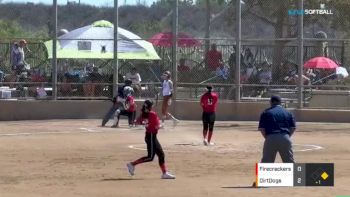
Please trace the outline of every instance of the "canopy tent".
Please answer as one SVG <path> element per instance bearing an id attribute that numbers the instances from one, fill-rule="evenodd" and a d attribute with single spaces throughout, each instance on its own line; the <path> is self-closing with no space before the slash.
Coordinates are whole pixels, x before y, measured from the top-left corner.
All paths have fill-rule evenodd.
<path id="1" fill-rule="evenodd" d="M 113 39 L 114 33 L 114 27 L 112 23 L 103 20 L 101 21 L 97 21 L 90 25 L 73 30 L 63 35 L 58 37 L 57 46 L 57 59 L 113 59 L 113 55 L 114 43 Z M 133 33 L 122 28 L 118 27 L 118 59 L 127 59 L 150 60 L 159 60 L 160 58 L 151 43 L 141 39 L 140 37 Z M 52 60 L 52 40 L 45 42 L 48 53 L 48 58 Z"/>

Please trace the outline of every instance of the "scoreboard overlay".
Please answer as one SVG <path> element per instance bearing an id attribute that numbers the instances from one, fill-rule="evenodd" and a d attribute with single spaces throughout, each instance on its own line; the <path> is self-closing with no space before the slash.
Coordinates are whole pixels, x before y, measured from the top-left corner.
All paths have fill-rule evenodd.
<path id="1" fill-rule="evenodd" d="M 334 186 L 334 163 L 256 163 L 256 187 L 283 187 L 306 186 Z"/>

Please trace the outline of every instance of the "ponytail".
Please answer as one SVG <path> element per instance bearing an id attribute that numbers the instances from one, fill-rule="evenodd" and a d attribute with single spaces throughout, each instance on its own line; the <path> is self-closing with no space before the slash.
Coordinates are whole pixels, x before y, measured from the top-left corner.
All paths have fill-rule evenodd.
<path id="1" fill-rule="evenodd" d="M 207 94 L 209 95 L 209 99 L 212 99 L 212 93 L 211 95 L 212 91 L 212 88 L 214 88 L 210 85 L 208 85 L 207 88 Z"/>
<path id="2" fill-rule="evenodd" d="M 208 89 L 207 93 L 209 97 L 209 99 L 213 99 L 212 93 L 212 89 Z"/>

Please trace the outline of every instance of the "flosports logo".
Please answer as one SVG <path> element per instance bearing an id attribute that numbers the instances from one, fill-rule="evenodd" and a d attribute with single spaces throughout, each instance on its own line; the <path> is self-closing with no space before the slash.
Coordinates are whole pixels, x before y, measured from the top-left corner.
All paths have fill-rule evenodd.
<path id="1" fill-rule="evenodd" d="M 325 4 L 320 4 L 320 9 L 301 9 L 303 10 L 294 9 L 288 10 L 288 15 L 333 15 L 333 11 L 330 9 L 326 9 L 326 8 Z"/>

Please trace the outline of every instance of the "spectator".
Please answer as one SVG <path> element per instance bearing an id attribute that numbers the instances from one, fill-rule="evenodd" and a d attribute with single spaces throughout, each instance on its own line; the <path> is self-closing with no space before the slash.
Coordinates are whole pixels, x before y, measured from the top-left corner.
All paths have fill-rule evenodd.
<path id="1" fill-rule="evenodd" d="M 0 82 L 3 82 L 4 80 L 4 72 L 0 70 Z"/>
<path id="2" fill-rule="evenodd" d="M 267 62 L 264 62 L 262 66 L 262 69 L 258 75 L 259 80 L 261 84 L 270 84 L 270 83 L 272 79 L 272 72 L 270 66 Z"/>
<path id="3" fill-rule="evenodd" d="M 96 85 L 96 83 L 100 83 L 102 78 L 102 76 L 99 72 L 99 71 L 98 67 L 93 67 L 92 71 L 89 75 L 89 77 L 92 83 L 91 86 L 92 95 L 94 96 L 98 96 L 100 95 L 96 93 L 101 93 L 101 89 L 102 90 L 100 85 Z"/>
<path id="4" fill-rule="evenodd" d="M 70 83 L 70 76 L 69 74 L 65 74 L 63 77 L 62 84 L 58 87 L 60 87 L 59 90 L 60 94 L 65 95 L 71 95 L 73 88 L 72 90 L 72 85 Z"/>
<path id="5" fill-rule="evenodd" d="M 229 77 L 229 67 L 222 62 L 220 62 L 220 66 L 216 69 L 216 77 L 217 75 L 220 79 L 227 80 Z"/>
<path id="6" fill-rule="evenodd" d="M 248 68 L 253 66 L 254 60 L 254 56 L 250 49 L 251 48 L 246 48 L 244 52 L 244 53 L 242 60 L 242 64 L 247 68 L 248 66 Z"/>
<path id="7" fill-rule="evenodd" d="M 186 65 L 186 60 L 183 58 L 182 57 L 179 61 L 178 70 L 178 81 L 184 82 L 187 83 L 192 81 L 190 80 L 194 77 L 192 75 L 191 77 L 191 72 L 189 71 L 191 71 L 190 67 Z"/>
<path id="8" fill-rule="evenodd" d="M 234 51 L 231 54 L 229 58 L 229 62 L 228 62 L 230 70 L 230 78 L 233 80 L 235 78 L 236 62 L 236 52 L 234 47 Z M 243 54 L 241 54 L 241 62 L 243 59 Z"/>
<path id="9" fill-rule="evenodd" d="M 221 52 L 217 50 L 217 48 L 216 44 L 212 44 L 211 46 L 211 50 L 207 52 L 206 57 L 205 55 L 205 60 L 207 65 L 209 69 L 209 70 L 214 71 L 219 67 L 220 67 L 220 63 L 222 60 L 222 54 Z"/>
<path id="10" fill-rule="evenodd" d="M 314 82 L 315 81 L 317 76 L 316 77 L 316 73 L 313 72 L 313 69 L 304 69 L 304 75 L 308 78 L 310 79 L 310 83 Z"/>
<path id="11" fill-rule="evenodd" d="M 85 78 L 85 80 L 83 86 L 84 96 L 88 97 L 92 97 L 93 95 L 93 91 L 92 78 L 91 80 L 89 73 Z"/>
<path id="12" fill-rule="evenodd" d="M 247 78 L 249 79 L 257 74 L 257 70 L 254 64 L 254 56 L 251 51 L 250 48 L 246 48 L 244 51 L 244 55 L 241 55 L 242 60 L 241 60 L 243 68 L 243 70 L 245 70 Z"/>
<path id="13" fill-rule="evenodd" d="M 23 39 L 18 42 L 20 43 L 15 42 L 11 52 L 11 58 L 12 66 L 12 70 L 16 71 L 17 74 L 19 74 L 26 71 L 30 69 L 30 68 L 29 64 L 25 61 L 25 53 L 24 51 L 25 47 L 28 51 L 27 47 L 27 43 L 26 40 Z"/>
<path id="14" fill-rule="evenodd" d="M 140 96 L 141 90 L 141 77 L 139 73 L 137 71 L 136 67 L 132 67 L 131 72 L 130 72 L 126 74 L 125 79 L 128 79 L 132 81 L 132 85 L 131 85 L 134 91 L 135 95 L 136 96 Z"/>
<path id="15" fill-rule="evenodd" d="M 230 54 L 229 61 L 229 65 L 231 69 L 234 68 L 235 68 L 236 64 L 236 52 L 234 51 Z"/>
<path id="16" fill-rule="evenodd" d="M 292 83 L 290 84 L 297 85 L 299 82 L 299 74 L 295 74 L 294 76 L 287 78 L 287 82 Z M 303 83 L 305 85 L 310 85 L 310 78 L 309 78 L 304 75 L 302 75 Z"/>
<path id="17" fill-rule="evenodd" d="M 92 67 L 89 69 L 87 69 L 87 76 L 85 78 L 85 84 L 83 86 L 85 96 L 92 97 L 96 96 L 96 83 L 100 82 L 101 76 L 98 71 L 98 67 Z M 89 70 L 93 69 L 92 70 L 92 71 Z"/>
<path id="18" fill-rule="evenodd" d="M 33 69 L 31 73 L 31 81 L 34 82 L 45 82 L 46 80 L 44 76 L 40 74 L 40 70 L 38 69 Z"/>
<path id="19" fill-rule="evenodd" d="M 19 50 L 19 46 L 17 42 L 14 42 L 11 50 L 11 66 L 13 71 L 16 71 L 17 69 L 17 65 L 19 64 L 20 58 Z"/>
<path id="20" fill-rule="evenodd" d="M 218 83 L 227 84 L 228 82 L 230 71 L 229 72 L 229 67 L 222 62 L 220 62 L 220 66 L 218 67 L 216 71 L 217 81 Z M 218 91 L 222 93 L 219 95 L 223 98 L 226 98 L 228 96 L 230 87 L 229 86 L 226 86 L 218 88 Z"/>
<path id="21" fill-rule="evenodd" d="M 186 60 L 183 58 L 182 57 L 179 61 L 178 72 L 189 72 L 191 70 L 190 67 L 189 67 L 185 64 Z"/>

